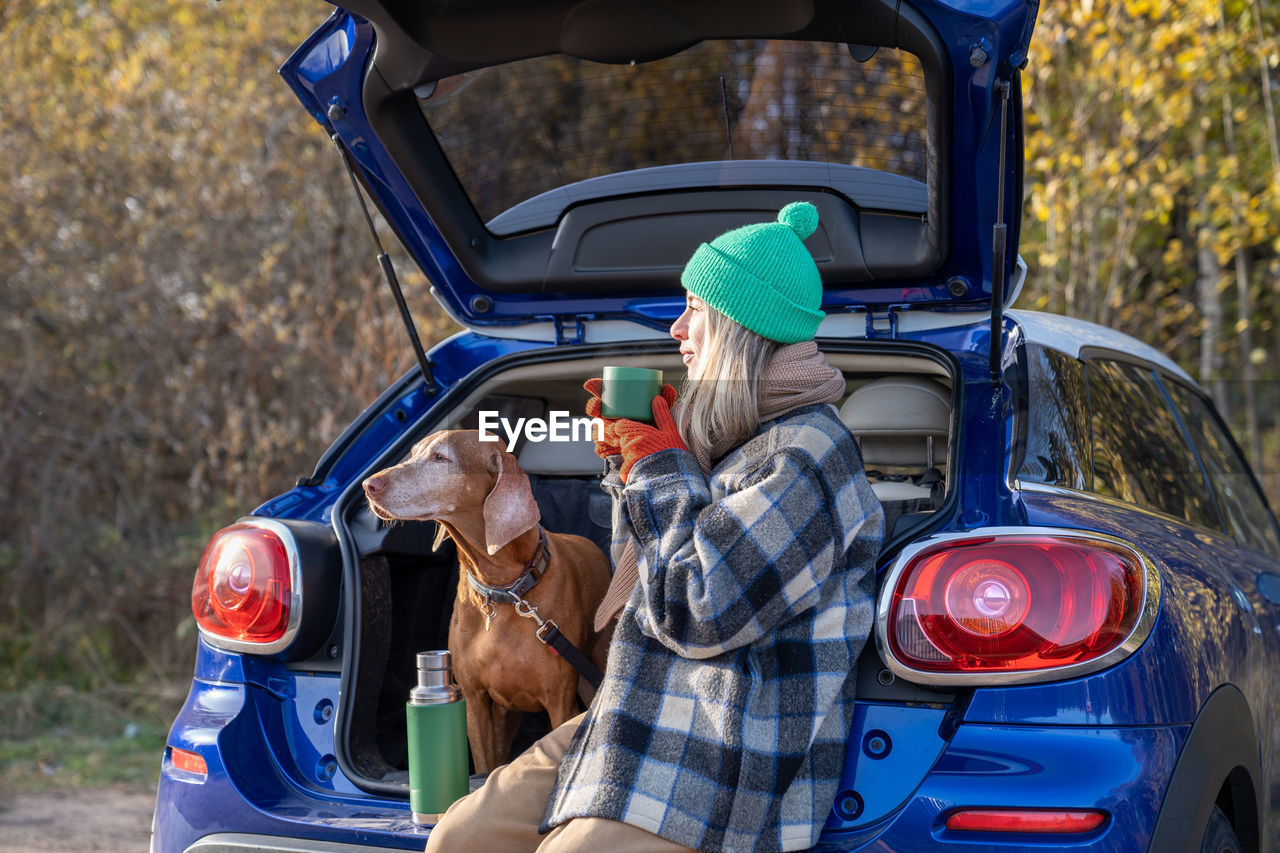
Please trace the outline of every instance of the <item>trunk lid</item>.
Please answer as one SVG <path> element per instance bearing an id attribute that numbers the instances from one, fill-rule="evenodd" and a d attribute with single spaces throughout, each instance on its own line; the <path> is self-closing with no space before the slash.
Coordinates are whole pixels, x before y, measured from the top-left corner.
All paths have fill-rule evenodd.
<path id="1" fill-rule="evenodd" d="M 572 329 L 603 320 L 626 320 L 662 329 L 684 302 L 678 275 L 696 246 L 735 226 L 770 219 L 789 201 L 806 199 L 818 207 L 822 224 L 807 242 L 823 275 L 827 313 L 882 310 L 888 306 L 985 311 L 1014 269 L 1022 185 L 1019 74 L 1035 19 L 1035 0 L 784 0 L 780 2 L 556 0 L 534 4 L 510 0 L 461 4 L 447 0 L 340 0 L 340 10 L 287 61 L 281 72 L 315 118 L 347 150 L 367 191 L 429 280 L 446 311 L 467 326 L 499 333 L 534 322 Z M 1007 253 L 993 248 L 993 231 L 1002 216 L 1010 221 Z M 1008 122 L 1001 122 L 1001 86 L 1010 85 Z"/>

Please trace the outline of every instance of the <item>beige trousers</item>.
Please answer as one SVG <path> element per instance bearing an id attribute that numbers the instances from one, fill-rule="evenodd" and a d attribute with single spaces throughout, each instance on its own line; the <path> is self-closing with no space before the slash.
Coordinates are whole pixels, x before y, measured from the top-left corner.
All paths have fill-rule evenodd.
<path id="1" fill-rule="evenodd" d="M 603 850 L 612 853 L 687 853 L 690 849 L 628 824 L 600 818 L 577 818 L 560 825 L 544 836 L 538 832 L 554 787 L 557 771 L 573 735 L 583 718 L 579 715 L 553 730 L 513 761 L 494 770 L 480 789 L 454 803 L 430 832 L 426 853 L 574 853 Z"/>

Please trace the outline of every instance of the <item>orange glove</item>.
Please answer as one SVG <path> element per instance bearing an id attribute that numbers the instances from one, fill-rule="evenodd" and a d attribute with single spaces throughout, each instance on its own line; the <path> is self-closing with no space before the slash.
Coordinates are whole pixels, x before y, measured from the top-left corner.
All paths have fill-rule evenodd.
<path id="1" fill-rule="evenodd" d="M 604 424 L 602 440 L 594 441 L 594 451 L 602 460 L 621 453 L 616 428 L 617 418 L 605 418 L 602 414 L 601 392 L 603 384 L 602 378 L 596 377 L 587 380 L 582 387 L 591 395 L 585 405 L 585 412 L 588 417 L 600 419 Z"/>
<path id="2" fill-rule="evenodd" d="M 623 458 L 620 474 L 625 483 L 634 464 L 648 455 L 667 449 L 688 449 L 670 413 L 670 406 L 675 402 L 676 392 L 671 385 L 663 385 L 661 396 L 654 397 L 652 404 L 654 419 L 653 425 L 627 419 L 620 419 L 614 424 Z"/>

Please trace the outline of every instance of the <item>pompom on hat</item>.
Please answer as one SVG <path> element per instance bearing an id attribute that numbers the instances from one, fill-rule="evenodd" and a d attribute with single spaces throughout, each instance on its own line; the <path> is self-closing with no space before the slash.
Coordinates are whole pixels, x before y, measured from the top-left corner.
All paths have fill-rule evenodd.
<path id="1" fill-rule="evenodd" d="M 775 222 L 752 224 L 730 231 L 699 247 L 684 268 L 680 282 L 685 289 L 734 321 L 767 339 L 786 344 L 811 340 L 825 315 L 820 309 L 823 291 L 820 275 L 812 257 L 802 241 L 815 231 L 819 222 L 817 209 L 809 202 L 793 202 L 781 209 Z"/>

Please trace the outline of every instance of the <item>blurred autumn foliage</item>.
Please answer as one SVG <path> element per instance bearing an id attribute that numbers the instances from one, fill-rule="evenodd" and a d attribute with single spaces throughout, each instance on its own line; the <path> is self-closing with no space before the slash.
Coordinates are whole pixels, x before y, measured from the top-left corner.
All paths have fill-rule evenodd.
<path id="1" fill-rule="evenodd" d="M 359 411 L 413 362 L 337 154 L 274 70 L 331 9 L 319 0 L 6 0 L 0 7 L 0 59 L 7 81 L 0 102 L 0 323 L 0 491 L 6 523 L 0 535 L 0 691 L 43 677 L 90 687 L 105 680 L 185 675 L 193 648 L 188 600 L 194 565 L 210 532 L 292 485 Z M 1280 505 L 1277 429 L 1280 289 L 1280 150 L 1274 104 L 1280 79 L 1280 5 L 1253 0 L 1075 0 L 1044 4 L 1023 86 L 1026 99 L 1026 204 L 1021 251 L 1031 270 L 1020 306 L 1062 311 L 1115 326 L 1168 351 L 1213 391 Z M 429 298 L 424 277 L 400 255 L 397 267 L 428 344 L 452 329 Z"/>
<path id="2" fill-rule="evenodd" d="M 1273 506 L 1280 505 L 1280 440 L 1275 427 L 1280 401 L 1280 339 L 1275 325 L 1280 307 L 1280 159 L 1275 103 L 1280 85 L 1280 5 L 1259 0 L 1084 0 L 1042 5 L 1023 83 L 1026 102 L 1026 205 L 1021 251 L 1030 268 L 1028 291 L 1020 305 L 1058 311 L 1119 328 L 1168 352 L 1210 391 L 1265 482 Z"/>
<path id="3" fill-rule="evenodd" d="M 413 361 L 337 153 L 274 71 L 297 44 L 332 11 L 317 0 L 194 2 L 190 0 L 8 0 L 0 6 L 0 64 L 7 70 L 0 110 L 0 274 L 5 346 L 0 347 L 0 477 L 5 523 L 0 539 L 0 691 L 36 678 L 94 681 L 188 671 L 193 649 L 189 599 L 194 567 L 209 533 L 294 484 L 354 416 Z M 407 295 L 417 305 L 427 340 L 441 336 L 423 278 L 398 258 Z"/>

